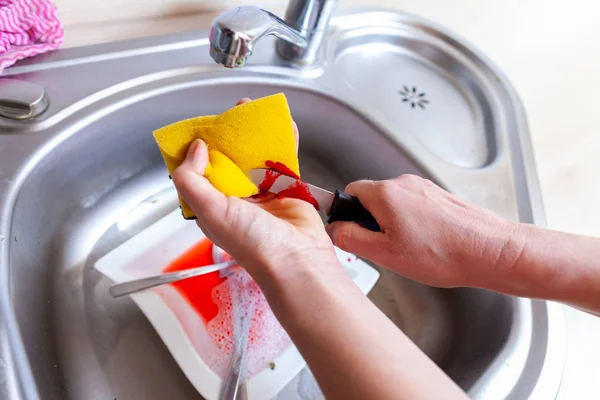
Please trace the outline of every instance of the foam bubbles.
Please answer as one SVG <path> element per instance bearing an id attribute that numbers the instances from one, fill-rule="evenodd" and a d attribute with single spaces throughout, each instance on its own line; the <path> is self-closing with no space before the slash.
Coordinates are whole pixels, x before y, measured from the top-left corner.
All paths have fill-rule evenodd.
<path id="1" fill-rule="evenodd" d="M 235 345 L 234 338 L 244 334 L 243 318 L 250 318 L 247 346 L 247 377 L 249 378 L 266 368 L 292 343 L 289 337 L 274 315 L 258 285 L 244 269 L 238 268 L 223 282 L 212 290 L 212 299 L 218 308 L 218 315 L 207 324 L 208 335 L 216 344 L 217 350 L 206 361 L 213 371 L 222 377 L 226 375 L 233 349 Z"/>

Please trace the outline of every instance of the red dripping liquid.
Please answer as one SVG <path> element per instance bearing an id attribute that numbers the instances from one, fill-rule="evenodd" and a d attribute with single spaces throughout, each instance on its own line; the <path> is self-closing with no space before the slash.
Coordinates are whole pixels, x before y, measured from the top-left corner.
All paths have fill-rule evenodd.
<path id="1" fill-rule="evenodd" d="M 278 193 L 279 196 L 295 198 L 309 202 L 311 204 L 318 210 L 320 209 L 319 205 L 316 199 L 312 195 L 307 185 L 301 181 L 297 181 L 293 185 L 282 191 Z"/>
<path id="2" fill-rule="evenodd" d="M 275 182 L 276 180 L 280 175 L 280 173 L 274 171 L 268 170 L 267 170 L 264 177 L 263 182 L 257 186 L 261 192 L 269 192 L 269 191 Z"/>
<path id="3" fill-rule="evenodd" d="M 282 174 L 296 179 L 300 179 L 298 175 L 288 168 L 285 164 L 269 160 L 264 163 L 269 169 L 265 174 L 263 181 L 258 186 L 261 193 L 253 197 L 258 198 L 265 197 L 265 192 L 269 192 L 269 191 L 277 179 Z M 298 181 L 292 186 L 278 193 L 277 199 L 288 197 L 306 201 L 313 205 L 318 210 L 320 209 L 319 205 L 315 198 L 312 195 L 308 187 L 305 183 Z"/>
<path id="4" fill-rule="evenodd" d="M 211 298 L 213 289 L 227 278 L 220 278 L 219 271 L 171 283 L 186 299 L 199 314 L 206 324 L 218 314 L 218 308 Z M 176 259 L 163 270 L 164 273 L 188 269 L 203 266 L 210 265 L 214 263 L 212 256 L 212 243 L 207 239 L 203 239 Z"/>
<path id="5" fill-rule="evenodd" d="M 300 179 L 300 177 L 294 172 L 290 169 L 284 164 L 279 162 L 274 162 L 270 160 L 266 160 L 265 164 L 267 168 L 278 172 L 284 175 L 295 178 L 296 179 Z"/>

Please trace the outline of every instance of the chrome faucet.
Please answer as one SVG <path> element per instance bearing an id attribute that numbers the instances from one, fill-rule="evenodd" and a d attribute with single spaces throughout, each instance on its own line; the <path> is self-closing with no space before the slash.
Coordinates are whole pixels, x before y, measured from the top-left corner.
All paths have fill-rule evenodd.
<path id="1" fill-rule="evenodd" d="M 252 53 L 254 45 L 264 37 L 268 35 L 274 35 L 278 38 L 277 43 L 277 52 L 283 58 L 294 64 L 305 65 L 312 63 L 323 40 L 337 0 L 290 0 L 286 14 L 285 21 L 267 11 L 255 6 L 242 6 L 234 8 L 222 14 L 213 21 L 209 37 L 210 43 L 210 55 L 218 63 L 230 68 L 240 67 L 244 65 L 247 57 Z"/>

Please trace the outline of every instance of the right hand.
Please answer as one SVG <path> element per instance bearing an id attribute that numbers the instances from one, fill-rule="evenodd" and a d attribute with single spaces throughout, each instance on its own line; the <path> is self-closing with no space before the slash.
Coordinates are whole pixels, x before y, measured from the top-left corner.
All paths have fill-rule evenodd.
<path id="1" fill-rule="evenodd" d="M 334 222 L 326 228 L 335 245 L 345 250 L 369 259 L 408 278 L 433 286 L 442 287 L 472 286 L 479 287 L 490 287 L 488 283 L 494 280 L 507 279 L 525 244 L 525 234 L 518 224 L 507 221 L 487 210 L 474 206 L 447 192 L 428 180 L 412 175 L 404 175 L 394 179 L 382 181 L 356 181 L 347 186 L 346 192 L 357 197 L 376 219 L 381 228 L 381 232 L 372 232 L 354 223 L 346 222 Z"/>

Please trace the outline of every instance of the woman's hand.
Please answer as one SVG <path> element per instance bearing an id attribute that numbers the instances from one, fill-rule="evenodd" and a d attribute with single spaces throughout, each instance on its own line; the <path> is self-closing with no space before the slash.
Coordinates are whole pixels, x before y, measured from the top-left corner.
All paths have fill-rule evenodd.
<path id="1" fill-rule="evenodd" d="M 327 235 L 320 217 L 312 205 L 302 200 L 272 197 L 260 200 L 245 200 L 234 197 L 227 197 L 215 189 L 204 176 L 204 171 L 208 163 L 208 150 L 206 144 L 200 140 L 195 140 L 190 147 L 185 160 L 174 172 L 172 178 L 179 193 L 193 210 L 197 218 L 197 223 L 209 239 L 229 253 L 253 275 L 265 267 L 274 269 L 279 265 L 286 266 L 306 259 L 328 261 L 335 258 L 332 242 Z"/>
<path id="2" fill-rule="evenodd" d="M 429 181 L 413 175 L 404 175 L 394 179 L 383 181 L 357 181 L 347 186 L 346 192 L 359 198 L 362 204 L 371 212 L 382 228 L 382 232 L 372 232 L 352 223 L 335 222 L 326 229 L 338 247 L 369 259 L 402 275 L 429 285 L 441 287 L 470 286 L 486 287 L 485 281 L 497 279 L 500 274 L 508 273 L 520 255 L 525 243 L 525 236 L 518 224 L 507 221 L 484 209 L 476 207 L 447 192 Z"/>
<path id="3" fill-rule="evenodd" d="M 347 187 L 347 192 L 358 197 L 363 205 L 371 212 L 382 228 L 382 232 L 371 232 L 355 224 L 337 222 L 327 227 L 328 232 L 338 247 L 370 259 L 407 277 L 432 286 L 445 287 L 472 286 L 524 297 L 540 298 L 564 302 L 600 316 L 600 269 L 597 261 L 600 257 L 600 239 L 584 237 L 544 229 L 531 225 L 507 221 L 489 211 L 472 205 L 449 193 L 427 180 L 411 175 L 405 175 L 398 178 L 381 182 L 365 181 L 354 182 Z"/>
<path id="4" fill-rule="evenodd" d="M 206 144 L 200 140 L 196 140 L 189 147 L 185 161 L 174 172 L 172 178 L 179 193 L 193 210 L 197 218 L 197 223 L 209 239 L 229 253 L 256 278 L 262 273 L 273 273 L 275 268 L 298 264 L 304 264 L 324 267 L 334 265 L 323 273 L 344 272 L 337 260 L 332 243 L 325 231 L 321 218 L 312 205 L 301 200 L 286 198 L 277 198 L 273 195 L 262 199 L 241 199 L 234 197 L 227 197 L 215 189 L 204 176 L 205 169 L 208 164 L 208 150 Z M 294 122 L 294 133 L 298 142 L 298 130 Z M 243 104 L 251 99 L 244 98 L 236 104 Z"/>
<path id="5" fill-rule="evenodd" d="M 205 144 L 197 139 L 190 147 L 185 161 L 172 175 L 178 192 L 193 210 L 199 225 L 210 239 L 229 253 L 250 273 L 260 286 L 276 316 L 286 330 L 309 365 L 327 398 L 352 399 L 375 398 L 385 400 L 429 398 L 461 399 L 466 398 L 463 392 L 396 327 L 358 288 L 338 261 L 333 246 L 313 205 L 301 200 L 272 198 L 260 201 L 251 201 L 225 196 L 214 188 L 203 175 L 208 162 L 208 152 Z"/>

